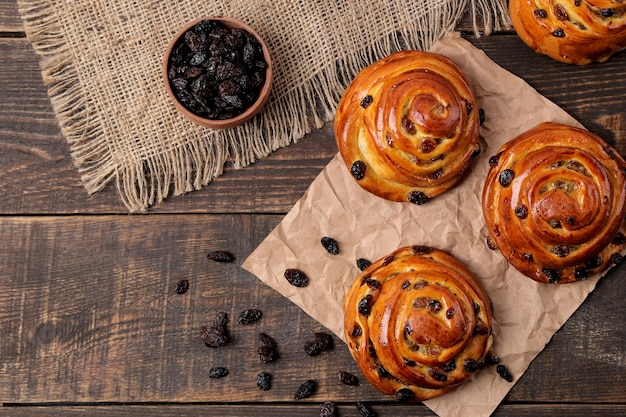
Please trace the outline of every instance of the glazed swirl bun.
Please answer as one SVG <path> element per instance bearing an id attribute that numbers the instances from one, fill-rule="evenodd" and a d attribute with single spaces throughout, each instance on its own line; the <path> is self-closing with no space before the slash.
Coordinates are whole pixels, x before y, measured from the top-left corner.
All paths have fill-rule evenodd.
<path id="1" fill-rule="evenodd" d="M 405 201 L 421 204 L 453 187 L 461 180 L 471 164 L 471 158 L 479 153 L 479 113 L 473 92 L 465 77 L 454 63 L 442 55 L 418 51 L 402 51 L 391 55 L 362 70 L 348 87 L 339 103 L 334 124 L 337 145 L 346 165 L 361 187 L 377 196 L 393 201 Z"/>
<path id="2" fill-rule="evenodd" d="M 394 395 L 401 401 L 421 401 L 444 394 L 469 379 L 483 363 L 492 343 L 492 310 L 490 300 L 476 277 L 459 261 L 445 251 L 425 246 L 402 247 L 374 263 L 360 274 L 353 283 L 344 301 L 344 321 L 345 337 L 351 354 L 370 383 L 385 394 Z"/>
<path id="3" fill-rule="evenodd" d="M 620 253 L 626 243 L 625 203 L 624 180 L 626 162 L 614 149 L 597 136 L 583 129 L 552 123 L 543 123 L 507 142 L 490 161 L 491 166 L 484 185 L 482 207 L 491 240 L 510 264 L 527 276 L 539 282 L 568 283 L 585 279 L 593 272 L 599 272 L 622 260 Z"/>
<path id="4" fill-rule="evenodd" d="M 583 65 L 593 62 L 604 62 L 612 55 L 626 47 L 626 3 L 620 0 L 509 0 L 510 17 L 514 28 L 522 40 L 535 51 L 549 56 L 554 59 L 562 62 Z"/>

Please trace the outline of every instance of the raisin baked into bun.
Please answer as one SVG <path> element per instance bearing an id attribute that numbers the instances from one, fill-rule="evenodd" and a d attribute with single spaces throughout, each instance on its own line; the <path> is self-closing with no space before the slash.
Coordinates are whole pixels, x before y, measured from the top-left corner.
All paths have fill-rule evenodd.
<path id="1" fill-rule="evenodd" d="M 387 200 L 424 204 L 427 200 L 448 190 L 460 182 L 470 167 L 472 158 L 479 153 L 479 113 L 474 94 L 464 75 L 454 63 L 443 55 L 419 51 L 401 51 L 384 58 L 361 71 L 351 83 L 340 100 L 334 122 L 335 136 L 340 153 L 348 169 L 362 188 Z"/>
<path id="2" fill-rule="evenodd" d="M 454 389 L 467 380 L 482 366 L 492 344 L 492 309 L 490 300 L 477 278 L 457 259 L 445 251 L 425 246 L 407 246 L 399 249 L 369 266 L 356 278 L 344 300 L 344 324 L 345 338 L 351 353 L 368 381 L 385 394 L 394 395 L 401 401 L 421 401 L 439 396 Z"/>
<path id="3" fill-rule="evenodd" d="M 523 41 L 537 52 L 562 62 L 583 65 L 595 62 L 604 62 L 612 55 L 626 47 L 626 3 L 620 0 L 509 0 L 509 12 L 514 29 Z"/>
<path id="4" fill-rule="evenodd" d="M 583 129 L 552 123 L 543 123 L 518 136 L 502 146 L 497 154 L 490 159 L 490 167 L 483 190 L 482 209 L 491 240 L 507 261 L 525 275 L 539 282 L 566 283 L 587 279 L 591 273 L 600 272 L 622 260 L 621 252 L 626 244 L 626 227 L 625 182 L 626 162 L 614 149 L 597 136 Z"/>

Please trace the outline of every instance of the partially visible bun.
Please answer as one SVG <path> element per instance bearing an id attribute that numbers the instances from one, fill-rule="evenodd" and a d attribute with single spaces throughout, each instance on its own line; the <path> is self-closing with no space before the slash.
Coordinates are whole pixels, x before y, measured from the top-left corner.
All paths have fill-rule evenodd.
<path id="1" fill-rule="evenodd" d="M 490 160 L 491 166 L 484 185 L 482 207 L 490 238 L 508 262 L 525 275 L 537 281 L 547 283 L 569 283 L 585 279 L 593 273 L 600 272 L 622 260 L 621 252 L 626 244 L 626 203 L 625 182 L 626 162 L 618 152 L 597 136 L 583 129 L 552 123 L 543 123 L 509 141 Z"/>
<path id="2" fill-rule="evenodd" d="M 585 65 L 594 62 L 603 62 L 617 52 L 626 48 L 626 4 L 621 1 L 601 0 L 577 0 L 559 1 L 537 0 L 509 0 L 509 8 L 512 24 L 517 33 L 524 42 L 537 52 L 562 62 L 581 65 Z"/>
<path id="3" fill-rule="evenodd" d="M 466 381 L 482 366 L 492 344 L 492 309 L 490 300 L 479 281 L 461 262 L 445 251 L 425 246 L 407 246 L 399 249 L 369 266 L 354 281 L 344 301 L 344 321 L 345 337 L 350 351 L 368 381 L 385 394 L 394 395 L 401 401 L 421 401 L 447 393 Z"/>
<path id="4" fill-rule="evenodd" d="M 465 175 L 470 167 L 472 158 L 479 153 L 479 110 L 472 90 L 465 76 L 455 64 L 443 55 L 419 51 L 402 51 L 391 55 L 362 70 L 355 78 L 345 92 L 337 109 L 334 125 L 338 148 L 348 169 L 362 188 L 380 197 L 393 201 L 407 201 L 420 205 L 455 186 Z"/>

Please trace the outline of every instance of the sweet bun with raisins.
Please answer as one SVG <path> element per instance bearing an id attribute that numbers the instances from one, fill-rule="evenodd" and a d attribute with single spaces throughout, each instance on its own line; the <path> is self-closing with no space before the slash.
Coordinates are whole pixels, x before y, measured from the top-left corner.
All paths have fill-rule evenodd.
<path id="1" fill-rule="evenodd" d="M 335 136 L 340 153 L 347 168 L 362 188 L 387 200 L 422 204 L 452 188 L 462 180 L 469 170 L 473 159 L 479 152 L 479 109 L 470 84 L 456 64 L 441 54 L 419 51 L 401 51 L 384 58 L 364 69 L 353 79 L 341 98 L 334 121 Z"/>
<path id="2" fill-rule="evenodd" d="M 581 128 L 546 122 L 523 133 L 504 144 L 496 154 L 490 158 L 490 168 L 483 188 L 482 209 L 491 241 L 509 263 L 528 277 L 543 283 L 569 283 L 588 278 L 593 273 L 598 273 L 622 261 L 621 253 L 626 244 L 626 203 L 625 182 L 626 162 L 618 152 L 598 136 Z"/>
<path id="3" fill-rule="evenodd" d="M 514 29 L 523 41 L 538 53 L 545 54 L 556 60 L 567 63 L 585 65 L 594 62 L 604 62 L 612 55 L 626 48 L 626 4 L 621 1 L 603 0 L 558 0 L 554 1 L 542 0 L 509 0 L 509 12 Z"/>
<path id="4" fill-rule="evenodd" d="M 351 353 L 367 380 L 383 393 L 396 396 L 398 400 L 409 402 L 421 401 L 443 395 L 469 380 L 482 366 L 492 345 L 492 309 L 490 300 L 478 279 L 458 260 L 446 251 L 426 246 L 408 246 L 399 249 L 370 265 L 355 279 L 344 300 L 344 325 L 345 339 Z"/>

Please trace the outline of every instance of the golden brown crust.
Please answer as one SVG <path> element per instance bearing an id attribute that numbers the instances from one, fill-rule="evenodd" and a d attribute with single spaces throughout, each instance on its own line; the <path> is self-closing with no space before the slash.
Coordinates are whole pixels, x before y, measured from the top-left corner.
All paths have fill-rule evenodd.
<path id="1" fill-rule="evenodd" d="M 509 0 L 509 8 L 512 24 L 522 40 L 538 53 L 545 54 L 558 61 L 581 65 L 585 65 L 594 62 L 604 62 L 613 54 L 626 48 L 626 3 L 621 1 L 601 0 Z"/>
<path id="2" fill-rule="evenodd" d="M 348 169 L 352 172 L 361 187 L 378 196 L 393 201 L 408 201 L 421 204 L 453 187 L 463 178 L 479 148 L 479 111 L 471 87 L 462 73 L 454 63 L 442 55 L 418 51 L 402 51 L 391 55 L 366 68 L 357 75 L 345 92 L 337 109 L 334 127 L 338 148 Z"/>
<path id="3" fill-rule="evenodd" d="M 587 278 L 592 273 L 601 271 L 622 260 L 620 254 L 626 243 L 625 201 L 626 195 L 624 191 L 626 162 L 614 149 L 597 136 L 583 129 L 552 123 L 543 123 L 507 142 L 490 161 L 491 166 L 484 185 L 482 207 L 490 237 L 505 258 L 522 273 L 539 282 L 568 283 Z"/>
<path id="4" fill-rule="evenodd" d="M 490 300 L 476 277 L 460 262 L 446 251 L 424 246 L 409 246 L 397 250 L 374 263 L 358 276 L 349 290 L 344 302 L 344 318 L 345 336 L 349 349 L 365 377 L 377 388 L 385 393 L 406 401 L 421 401 L 444 394 L 469 379 L 484 360 L 492 344 L 492 310 Z"/>

